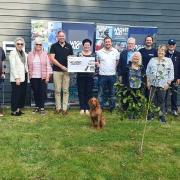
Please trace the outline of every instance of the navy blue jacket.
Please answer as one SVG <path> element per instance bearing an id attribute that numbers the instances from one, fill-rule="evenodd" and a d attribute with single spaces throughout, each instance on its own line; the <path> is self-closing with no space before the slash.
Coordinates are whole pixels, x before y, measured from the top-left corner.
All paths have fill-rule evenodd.
<path id="1" fill-rule="evenodd" d="M 174 66 L 174 80 L 180 79 L 180 52 L 176 51 L 175 50 L 173 54 L 170 54 L 167 50 L 166 57 L 167 57 L 171 58 Z"/>
<path id="2" fill-rule="evenodd" d="M 125 74 L 127 65 L 127 57 L 128 51 L 127 50 L 123 50 L 120 54 L 120 58 L 117 66 L 117 72 L 118 76 L 123 76 Z"/>
<path id="3" fill-rule="evenodd" d="M 130 61 L 128 65 L 126 65 L 124 73 L 122 76 L 122 83 L 127 87 L 129 87 L 129 71 L 132 63 Z M 142 64 L 140 67 L 142 77 L 141 78 L 142 83 L 141 88 L 144 87 L 145 81 L 145 70 Z"/>

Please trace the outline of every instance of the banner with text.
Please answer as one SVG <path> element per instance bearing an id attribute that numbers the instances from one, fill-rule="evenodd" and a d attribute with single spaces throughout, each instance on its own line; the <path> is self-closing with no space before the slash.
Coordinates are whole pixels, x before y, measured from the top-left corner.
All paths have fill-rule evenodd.
<path id="1" fill-rule="evenodd" d="M 153 36 L 155 45 L 156 45 L 156 38 L 158 30 L 158 28 L 156 27 L 142 27 L 134 26 L 130 26 L 129 29 L 129 37 L 134 37 L 136 40 L 136 49 L 138 50 L 142 48 L 143 46 L 144 48 L 144 41 L 146 36 L 149 35 Z"/>
<path id="2" fill-rule="evenodd" d="M 112 38 L 113 43 L 113 47 L 117 49 L 118 49 L 119 52 L 123 52 L 121 51 L 126 48 L 128 35 L 129 30 L 129 26 L 128 25 L 116 24 L 97 24 L 96 27 L 96 44 L 95 49 L 96 51 L 100 50 L 103 46 L 103 40 L 106 36 L 110 36 L 108 37 Z"/>

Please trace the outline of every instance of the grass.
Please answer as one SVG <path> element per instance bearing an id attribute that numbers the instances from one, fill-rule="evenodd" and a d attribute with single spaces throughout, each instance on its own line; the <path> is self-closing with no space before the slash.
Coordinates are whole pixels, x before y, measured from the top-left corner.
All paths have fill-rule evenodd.
<path id="1" fill-rule="evenodd" d="M 78 179 L 95 179 L 99 180 L 112 179 L 152 180 L 157 179 L 161 180 L 170 179 L 175 180 L 180 178 L 180 117 L 176 118 L 169 116 L 167 125 L 162 125 L 157 121 L 148 123 L 144 146 L 144 153 L 139 155 L 138 151 L 141 141 L 144 121 L 140 120 L 135 121 L 123 120 L 118 115 L 105 112 L 105 116 L 107 120 L 107 124 L 103 130 L 97 130 L 90 128 L 89 118 L 84 116 L 80 116 L 78 110 L 71 110 L 69 115 L 65 117 L 54 114 L 52 109 L 49 109 L 46 116 L 32 115 L 30 109 L 27 109 L 22 117 L 13 117 L 9 115 L 9 111 L 6 111 L 6 115 L 0 119 L 0 179 L 61 179 L 75 180 Z"/>

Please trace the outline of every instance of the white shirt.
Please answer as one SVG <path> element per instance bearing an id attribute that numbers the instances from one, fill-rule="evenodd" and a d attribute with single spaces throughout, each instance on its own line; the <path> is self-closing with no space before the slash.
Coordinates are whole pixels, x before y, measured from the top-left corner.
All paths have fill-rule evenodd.
<path id="1" fill-rule="evenodd" d="M 110 50 L 105 50 L 107 49 L 103 48 L 97 52 L 97 60 L 98 60 L 100 64 L 99 69 L 99 74 L 102 75 L 115 75 L 116 73 L 116 68 L 117 62 L 119 59 L 119 54 L 118 50 L 112 47 Z"/>

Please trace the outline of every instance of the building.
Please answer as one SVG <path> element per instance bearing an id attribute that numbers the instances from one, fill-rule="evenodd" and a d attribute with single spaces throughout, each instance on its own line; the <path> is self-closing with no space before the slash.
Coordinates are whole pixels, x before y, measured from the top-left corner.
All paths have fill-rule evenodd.
<path id="1" fill-rule="evenodd" d="M 165 1 L 157 0 L 108 0 L 48 0 L 28 0 L 30 1 L 22 0 L 0 0 L 0 44 L 1 46 L 3 41 L 13 41 L 17 36 L 21 36 L 25 38 L 26 44 L 26 49 L 27 53 L 30 49 L 31 35 L 31 19 L 48 19 L 53 20 L 72 21 L 104 23 L 127 24 L 134 26 L 154 26 L 158 27 L 157 44 L 162 43 L 167 43 L 168 38 L 175 38 L 177 41 L 177 49 L 180 50 L 180 20 L 179 22 L 180 14 L 180 1 L 176 0 L 163 0 Z"/>

